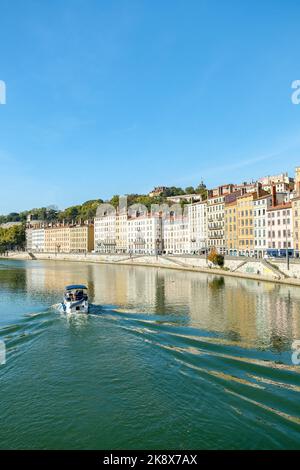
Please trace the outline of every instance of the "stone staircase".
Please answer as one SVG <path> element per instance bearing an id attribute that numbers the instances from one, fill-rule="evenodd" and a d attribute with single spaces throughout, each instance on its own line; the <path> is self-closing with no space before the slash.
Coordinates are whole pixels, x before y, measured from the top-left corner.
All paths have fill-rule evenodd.
<path id="1" fill-rule="evenodd" d="M 190 268 L 197 267 L 191 264 L 185 263 L 181 261 L 177 261 L 179 260 L 175 258 L 175 259 L 171 257 L 163 256 L 163 260 L 164 259 L 179 266 L 181 266 L 186 268 Z"/>
<path id="2" fill-rule="evenodd" d="M 240 264 L 233 269 L 232 268 L 231 272 L 235 272 L 236 271 L 246 264 L 246 262 L 247 264 L 249 260 L 243 260 Z"/>
<path id="3" fill-rule="evenodd" d="M 147 255 L 141 254 L 137 255 L 132 255 L 130 258 L 130 256 L 126 258 L 119 259 L 115 261 L 114 262 L 114 263 L 119 264 L 121 264 L 126 261 L 133 260 L 138 258 L 142 258 L 146 256 Z"/>
<path id="4" fill-rule="evenodd" d="M 286 278 L 290 277 L 280 269 L 277 265 L 275 266 L 271 263 L 265 259 L 262 259 L 261 261 L 263 265 L 270 269 L 274 273 L 281 278 Z"/>

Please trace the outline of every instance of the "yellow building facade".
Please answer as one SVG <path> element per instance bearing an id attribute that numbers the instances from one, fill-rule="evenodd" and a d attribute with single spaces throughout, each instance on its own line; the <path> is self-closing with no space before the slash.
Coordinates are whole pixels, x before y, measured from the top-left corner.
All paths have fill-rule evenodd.
<path id="1" fill-rule="evenodd" d="M 237 219 L 237 199 L 231 202 L 225 203 L 225 237 L 226 247 L 229 254 L 232 254 L 238 250 L 238 242 Z"/>
<path id="2" fill-rule="evenodd" d="M 54 253 L 61 252 L 70 253 L 70 227 L 66 226 L 54 226 L 45 228 L 45 252 Z"/>
<path id="3" fill-rule="evenodd" d="M 70 227 L 70 252 L 84 253 L 92 251 L 94 248 L 94 225 L 79 225 L 77 226 Z"/>
<path id="4" fill-rule="evenodd" d="M 66 253 L 75 252 L 82 253 L 92 251 L 94 248 L 94 225 L 81 225 L 71 226 L 61 225 L 59 226 L 54 226 L 45 228 L 45 252 L 52 253 L 60 253 L 58 252 Z"/>
<path id="5" fill-rule="evenodd" d="M 251 254 L 254 250 L 254 223 L 253 202 L 257 197 L 257 193 L 248 193 L 244 195 L 237 198 L 237 224 L 238 246 L 238 251 L 242 254 Z"/>
<path id="6" fill-rule="evenodd" d="M 128 217 L 126 211 L 125 213 L 117 214 L 116 219 L 115 232 L 116 230 L 116 252 L 119 253 L 126 253 L 127 249 L 128 242 L 127 241 L 128 237 L 127 228 L 127 223 Z"/>

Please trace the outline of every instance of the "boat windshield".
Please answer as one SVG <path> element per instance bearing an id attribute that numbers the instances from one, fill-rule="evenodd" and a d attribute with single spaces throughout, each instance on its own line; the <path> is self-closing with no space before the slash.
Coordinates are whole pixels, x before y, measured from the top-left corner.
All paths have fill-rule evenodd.
<path id="1" fill-rule="evenodd" d="M 87 295 L 87 291 L 84 289 L 72 289 L 65 291 L 65 292 L 64 296 L 67 301 L 72 301 L 87 300 L 88 296 Z"/>

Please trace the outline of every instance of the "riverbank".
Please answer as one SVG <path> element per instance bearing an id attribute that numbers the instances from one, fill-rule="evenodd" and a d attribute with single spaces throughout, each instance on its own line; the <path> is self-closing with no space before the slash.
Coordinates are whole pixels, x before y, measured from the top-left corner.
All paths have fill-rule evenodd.
<path id="1" fill-rule="evenodd" d="M 143 266 L 181 270 L 236 277 L 269 282 L 300 286 L 300 263 L 291 261 L 289 271 L 284 263 L 277 262 L 274 260 L 270 261 L 245 258 L 226 257 L 224 268 L 208 267 L 205 257 L 193 256 L 166 256 L 136 255 L 130 256 L 126 254 L 97 254 L 89 253 L 83 254 L 45 253 L 11 252 L 6 256 L 1 256 L 2 259 L 37 260 L 70 261 L 91 263 L 118 264 L 134 266 Z"/>

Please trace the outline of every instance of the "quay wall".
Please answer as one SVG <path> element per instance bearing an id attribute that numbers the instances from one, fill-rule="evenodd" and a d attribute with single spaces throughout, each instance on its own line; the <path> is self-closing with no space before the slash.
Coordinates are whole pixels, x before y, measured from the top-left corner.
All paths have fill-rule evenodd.
<path id="1" fill-rule="evenodd" d="M 239 258 L 229 257 L 225 258 L 225 264 L 223 269 L 210 266 L 205 257 L 193 256 L 179 256 L 165 255 L 161 256 L 143 255 L 134 255 L 130 257 L 128 254 L 98 254 L 88 253 L 84 254 L 54 253 L 45 253 L 9 252 L 7 256 L 0 256 L 3 259 L 34 260 L 71 261 L 94 263 L 114 264 L 138 266 L 145 266 L 202 272 L 211 274 L 226 275 L 238 277 L 296 285 L 300 286 L 300 261 L 290 260 L 289 271 L 285 262 L 273 260 L 269 261 L 249 258 Z"/>

